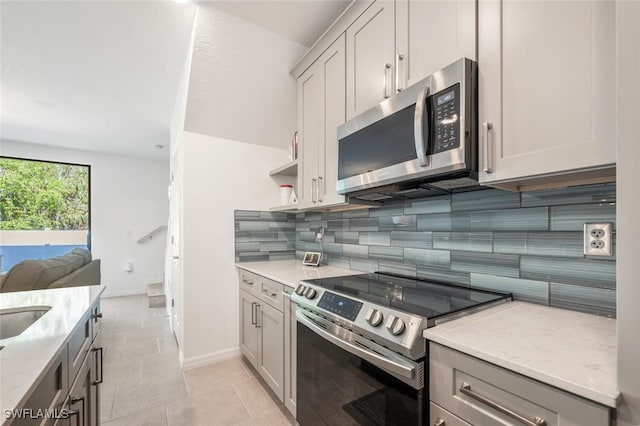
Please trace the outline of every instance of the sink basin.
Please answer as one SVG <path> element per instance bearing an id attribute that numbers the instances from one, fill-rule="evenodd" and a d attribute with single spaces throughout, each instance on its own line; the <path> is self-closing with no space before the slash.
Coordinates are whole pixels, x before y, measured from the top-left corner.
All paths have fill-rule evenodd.
<path id="1" fill-rule="evenodd" d="M 27 329 L 47 312 L 52 308 L 49 306 L 30 306 L 28 307 L 24 307 L 4 309 L 0 310 L 0 340 L 7 339 L 19 335 Z"/>

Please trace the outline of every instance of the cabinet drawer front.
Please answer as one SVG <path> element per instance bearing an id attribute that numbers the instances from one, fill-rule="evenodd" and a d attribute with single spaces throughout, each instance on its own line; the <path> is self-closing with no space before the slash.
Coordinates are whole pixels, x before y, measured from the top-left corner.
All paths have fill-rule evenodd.
<path id="1" fill-rule="evenodd" d="M 258 277 L 254 274 L 246 271 L 240 270 L 239 274 L 239 278 L 240 288 L 243 289 L 251 294 L 256 295 L 257 293 L 257 288 L 259 284 Z"/>
<path id="2" fill-rule="evenodd" d="M 430 405 L 430 425 L 437 426 L 472 426 L 466 422 L 439 406 L 431 402 Z"/>
<path id="3" fill-rule="evenodd" d="M 567 425 L 584 426 L 607 426 L 609 422 L 609 409 L 593 402 L 467 355 L 431 342 L 430 347 L 430 400 L 470 423 L 489 426 L 494 425 L 528 424 L 515 418 L 519 416 L 533 423 L 536 418 L 544 419 L 547 426 Z"/>
<path id="4" fill-rule="evenodd" d="M 92 325 L 91 310 L 79 323 L 75 330 L 73 331 L 68 344 L 69 376 L 69 383 L 73 383 L 90 349 L 93 338 L 92 329 Z"/>
<path id="5" fill-rule="evenodd" d="M 264 278 L 259 278 L 259 284 L 258 289 L 259 291 L 258 296 L 261 300 L 275 308 L 281 312 L 283 312 L 284 301 L 284 297 L 283 293 L 284 287 L 283 285 L 274 281 Z"/>

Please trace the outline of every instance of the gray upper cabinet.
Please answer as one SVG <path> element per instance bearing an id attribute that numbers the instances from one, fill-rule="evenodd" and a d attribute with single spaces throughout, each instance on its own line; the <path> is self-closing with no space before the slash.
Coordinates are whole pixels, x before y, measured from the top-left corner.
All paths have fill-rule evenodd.
<path id="1" fill-rule="evenodd" d="M 616 115 L 615 94 L 615 1 L 560 1 L 478 0 L 479 117 L 480 125 L 480 182 L 486 184 L 506 184 L 518 189 L 553 183 L 567 184 L 572 180 L 588 182 L 615 176 L 616 144 L 615 119 Z"/>
<path id="2" fill-rule="evenodd" d="M 431 1 L 415 0 L 376 0 L 347 30 L 347 120 L 367 110 L 387 98 L 462 57 L 476 59 L 476 2 L 467 0 L 435 0 Z"/>
<path id="3" fill-rule="evenodd" d="M 342 34 L 298 79 L 298 112 L 299 136 L 302 144 L 301 155 L 302 166 L 298 172 L 298 204 L 301 209 L 334 206 L 345 202 L 345 197 L 336 193 L 337 167 L 337 127 L 345 121 L 345 38 Z"/>

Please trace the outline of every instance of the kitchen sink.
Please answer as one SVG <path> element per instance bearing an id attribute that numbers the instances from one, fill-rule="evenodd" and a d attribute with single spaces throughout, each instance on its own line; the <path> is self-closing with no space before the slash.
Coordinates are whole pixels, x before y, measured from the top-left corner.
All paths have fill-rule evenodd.
<path id="1" fill-rule="evenodd" d="M 25 307 L 2 309 L 0 311 L 0 340 L 7 339 L 19 335 L 23 332 L 50 310 L 51 306 L 28 306 L 30 307 Z"/>

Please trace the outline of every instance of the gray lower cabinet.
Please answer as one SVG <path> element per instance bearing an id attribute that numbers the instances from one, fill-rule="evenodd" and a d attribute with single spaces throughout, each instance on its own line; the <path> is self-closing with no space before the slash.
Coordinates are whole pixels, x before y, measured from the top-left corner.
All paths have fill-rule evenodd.
<path id="1" fill-rule="evenodd" d="M 240 328 L 240 346 L 241 352 L 254 367 L 280 400 L 284 401 L 284 317 L 283 310 L 284 304 L 283 285 L 263 277 L 240 270 L 239 324 Z"/>
<path id="2" fill-rule="evenodd" d="M 297 350 L 296 324 L 297 324 L 295 313 L 297 305 L 290 300 L 289 295 L 293 292 L 293 288 L 285 287 L 286 294 L 284 308 L 284 400 L 284 404 L 294 417 L 296 416 L 296 392 Z"/>
<path id="3" fill-rule="evenodd" d="M 610 422 L 610 408 L 540 382 L 435 343 L 429 342 L 429 377 L 431 408 L 431 424 L 439 426 L 472 424 L 485 426 L 521 424 L 528 425 L 544 424 L 548 426 L 608 426 Z"/>
<path id="4" fill-rule="evenodd" d="M 15 425 L 31 425 L 46 426 L 50 425 L 69 426 L 92 426 L 99 425 L 99 386 L 102 381 L 102 348 L 95 347 L 94 339 L 97 335 L 99 328 L 98 321 L 101 317 L 98 300 L 93 304 L 91 309 L 82 319 L 71 334 L 67 342 L 57 354 L 52 364 L 35 387 L 27 401 L 21 408 L 30 409 L 32 414 L 29 418 L 16 419 L 10 424 Z M 45 415 L 39 415 L 48 411 Z"/>

